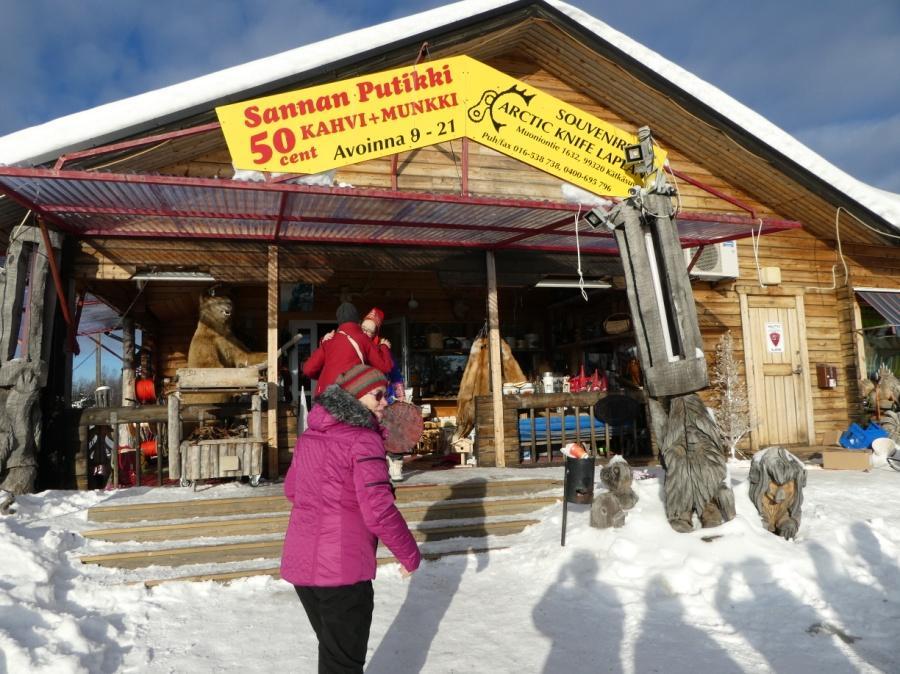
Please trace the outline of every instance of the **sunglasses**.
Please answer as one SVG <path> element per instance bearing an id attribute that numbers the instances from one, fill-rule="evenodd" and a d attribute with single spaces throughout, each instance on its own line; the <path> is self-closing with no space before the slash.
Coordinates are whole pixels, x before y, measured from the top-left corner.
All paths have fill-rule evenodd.
<path id="1" fill-rule="evenodd" d="M 367 394 L 372 396 L 376 402 L 380 402 L 386 395 L 386 391 L 382 390 L 377 390 L 379 391 L 370 392 Z"/>

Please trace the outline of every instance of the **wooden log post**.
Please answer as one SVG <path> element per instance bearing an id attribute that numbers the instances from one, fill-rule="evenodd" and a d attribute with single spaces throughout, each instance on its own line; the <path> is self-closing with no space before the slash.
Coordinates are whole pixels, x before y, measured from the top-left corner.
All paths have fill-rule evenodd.
<path id="1" fill-rule="evenodd" d="M 499 308 L 495 256 L 492 250 L 486 252 L 488 290 L 487 303 L 489 350 L 491 381 L 491 391 L 493 406 L 494 440 L 496 467 L 505 467 L 505 436 L 503 424 L 503 407 L 501 353 L 499 323 Z"/>
<path id="2" fill-rule="evenodd" d="M 110 416 L 110 425 L 112 429 L 112 443 L 113 445 L 111 459 L 111 468 L 112 484 L 114 488 L 118 488 L 120 479 L 119 470 L 119 446 L 121 439 L 121 435 L 118 423 L 117 413 L 112 412 Z"/>
<path id="3" fill-rule="evenodd" d="M 277 479 L 279 475 L 278 450 L 278 400 L 279 396 L 278 375 L 278 322 L 279 300 L 279 249 L 277 245 L 269 245 L 268 250 L 267 317 L 267 387 L 268 391 L 267 412 L 267 442 L 268 448 L 266 462 L 266 474 L 269 479 Z"/>
<path id="4" fill-rule="evenodd" d="M 181 479 L 181 452 L 180 450 L 181 438 L 180 398 L 177 392 L 169 393 L 167 404 L 167 439 L 168 459 L 169 479 Z"/>
<path id="5" fill-rule="evenodd" d="M 616 241 L 619 248 L 625 274 L 628 300 L 634 325 L 638 355 L 649 394 L 656 397 L 682 395 L 702 389 L 708 385 L 707 365 L 702 350 L 702 341 L 689 277 L 675 226 L 668 214 L 671 209 L 669 197 L 651 194 L 645 196 L 644 210 L 657 215 L 643 217 L 641 208 L 630 199 L 622 203 L 614 220 Z"/>
<path id="6" fill-rule="evenodd" d="M 122 407 L 131 407 L 136 405 L 134 357 L 135 345 L 135 327 L 133 319 L 125 316 L 122 321 L 122 367 L 121 382 L 122 388 L 121 401 Z M 140 458 L 138 451 L 139 444 L 132 432 L 132 424 L 121 424 L 118 430 L 119 443 L 124 447 L 126 452 L 135 451 L 135 460 L 139 464 Z M 139 466 L 136 466 L 136 471 L 139 471 Z"/>

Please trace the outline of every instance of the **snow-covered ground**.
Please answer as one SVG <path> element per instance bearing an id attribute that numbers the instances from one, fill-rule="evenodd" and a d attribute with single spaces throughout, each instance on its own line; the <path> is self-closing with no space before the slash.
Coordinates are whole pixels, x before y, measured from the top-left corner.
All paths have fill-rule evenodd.
<path id="1" fill-rule="evenodd" d="M 396 565 L 381 568 L 375 584 L 376 602 L 367 671 L 377 674 L 476 672 L 591 672 L 666 673 L 900 671 L 900 473 L 883 466 L 866 473 L 825 471 L 810 467 L 799 540 L 789 543 L 763 531 L 747 494 L 748 461 L 731 464 L 739 517 L 719 528 L 677 535 L 665 521 L 656 474 L 635 482 L 640 501 L 621 530 L 590 529 L 588 506 L 569 506 L 567 546 L 560 548 L 561 504 L 540 512 L 542 523 L 524 531 L 507 550 L 428 562 L 409 580 L 401 579 Z M 316 672 L 316 640 L 289 584 L 264 576 L 228 584 L 173 582 L 150 589 L 125 583 L 127 572 L 81 566 L 76 557 L 94 548 L 82 536 L 88 507 L 129 497 L 134 490 L 109 493 L 48 492 L 19 499 L 16 514 L 0 518 L 0 672 Z M 563 477 L 557 469 L 448 471 L 414 478 L 420 482 L 483 477 Z M 140 500 L 169 500 L 185 490 L 160 489 L 140 493 Z M 238 485 L 222 485 L 201 496 L 232 496 Z"/>

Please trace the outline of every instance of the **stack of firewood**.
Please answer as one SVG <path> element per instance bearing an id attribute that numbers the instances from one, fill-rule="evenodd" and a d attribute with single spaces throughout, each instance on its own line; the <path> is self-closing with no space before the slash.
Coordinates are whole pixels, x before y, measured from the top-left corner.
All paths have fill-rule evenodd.
<path id="1" fill-rule="evenodd" d="M 248 428 L 246 424 L 240 424 L 227 426 L 218 424 L 205 424 L 198 427 L 189 436 L 188 441 L 194 442 L 217 439 L 243 438 L 248 436 Z"/>
<path id="2" fill-rule="evenodd" d="M 443 451 L 442 434 L 440 422 L 434 421 L 425 421 L 423 434 L 421 439 L 414 449 L 415 454 L 425 454 L 438 453 Z"/>

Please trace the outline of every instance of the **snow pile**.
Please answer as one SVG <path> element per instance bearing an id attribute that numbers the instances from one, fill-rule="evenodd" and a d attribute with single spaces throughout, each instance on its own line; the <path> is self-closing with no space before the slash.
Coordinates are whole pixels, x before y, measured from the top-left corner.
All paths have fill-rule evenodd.
<path id="1" fill-rule="evenodd" d="M 122 609 L 124 602 L 135 602 L 138 591 L 116 586 L 108 592 L 97 593 L 95 583 L 85 584 L 67 552 L 80 546 L 83 540 L 79 535 L 48 523 L 80 503 L 96 499 L 93 495 L 49 492 L 42 497 L 21 497 L 17 505 L 18 509 L 29 513 L 29 517 L 11 516 L 0 518 L 0 633 L 0 671 L 62 674 L 70 672 L 110 672 L 118 670 L 126 653 L 132 648 L 134 632 L 130 618 Z"/>
<path id="2" fill-rule="evenodd" d="M 721 527 L 678 535 L 664 519 L 659 468 L 636 472 L 635 489 L 641 498 L 621 529 L 596 530 L 589 527 L 589 506 L 569 505 L 566 548 L 560 548 L 561 504 L 525 516 L 541 521 L 515 537 L 494 537 L 490 553 L 452 556 L 426 564 L 406 582 L 395 565 L 379 569 L 367 672 L 374 674 L 405 672 L 627 672 L 879 672 L 900 671 L 895 640 L 900 609 L 900 497 L 900 473 L 885 468 L 863 473 L 809 469 L 799 539 L 787 542 L 764 531 L 748 496 L 749 461 L 731 463 L 738 516 Z M 108 548 L 74 534 L 87 526 L 82 508 L 103 499 L 130 498 L 131 490 L 108 494 L 50 492 L 18 502 L 18 514 L 0 519 L 0 671 L 107 672 L 316 672 L 316 642 L 292 588 L 280 580 L 259 576 L 228 584 L 171 582 L 149 590 L 124 584 L 130 573 L 80 565 L 75 557 Z M 528 470 L 478 469 L 412 475 L 409 482 L 448 482 L 476 479 L 562 477 L 562 468 Z M 137 501 L 235 496 L 241 485 L 223 485 L 198 494 L 176 489 L 146 490 Z M 483 548 L 484 540 L 456 539 L 455 548 Z"/>

